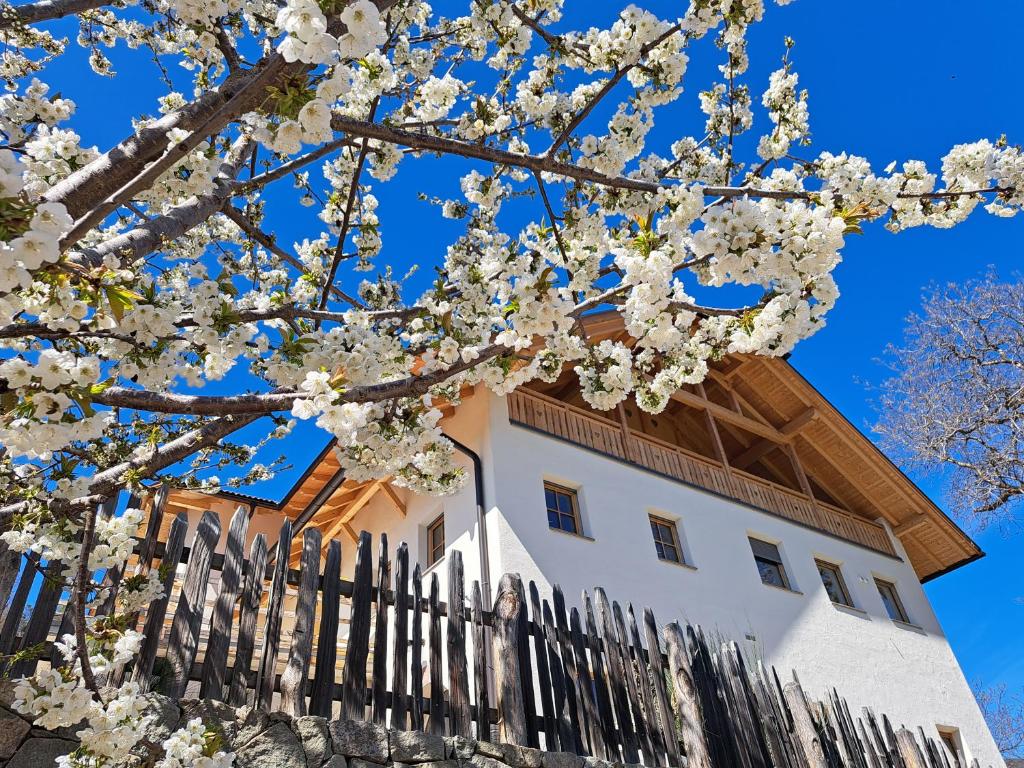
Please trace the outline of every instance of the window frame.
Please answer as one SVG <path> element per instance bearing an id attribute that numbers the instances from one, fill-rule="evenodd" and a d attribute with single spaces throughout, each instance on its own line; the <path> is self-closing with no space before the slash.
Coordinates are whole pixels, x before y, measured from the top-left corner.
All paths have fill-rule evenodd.
<path id="1" fill-rule="evenodd" d="M 544 480 L 543 485 L 545 500 L 545 509 L 548 516 L 548 526 L 550 530 L 570 535 L 586 538 L 583 529 L 578 490 L 549 480 Z M 547 501 L 547 495 L 550 490 L 553 494 L 566 496 L 570 500 L 571 511 L 569 515 L 558 508 L 557 503 L 555 509 L 549 509 Z M 562 518 L 568 516 L 572 518 L 574 530 L 569 530 L 561 526 Z M 551 524 L 550 516 L 553 512 L 558 516 L 559 523 L 557 527 Z"/>
<path id="2" fill-rule="evenodd" d="M 782 553 L 778 543 L 769 541 L 754 535 L 748 535 L 748 542 L 761 583 L 767 586 L 785 590 L 795 592 L 782 557 Z M 782 584 L 766 581 L 760 566 L 762 562 L 774 567 L 779 574 Z M 757 553 L 754 542 L 776 549 L 777 559 L 766 557 Z"/>
<path id="3" fill-rule="evenodd" d="M 656 555 L 660 561 L 681 565 L 687 565 L 679 534 L 677 521 L 652 513 L 648 513 L 648 520 L 655 546 Z M 659 538 L 655 530 L 655 526 L 669 530 L 668 531 L 672 541 L 666 542 Z M 667 545 L 675 551 L 675 558 L 668 558 L 659 552 L 659 545 L 663 551 Z"/>
<path id="4" fill-rule="evenodd" d="M 442 560 L 445 556 L 446 540 L 444 522 L 444 513 L 442 512 L 433 519 L 426 527 L 426 567 L 431 567 Z M 434 540 L 435 532 L 440 528 L 440 552 L 434 557 L 437 547 Z"/>
<path id="5" fill-rule="evenodd" d="M 892 621 L 907 624 L 912 623 L 907 612 L 900 596 L 896 583 L 882 577 L 874 576 L 875 586 L 887 615 Z M 893 616 L 890 612 L 883 594 L 883 587 L 889 590 L 892 598 L 892 602 L 899 616 Z"/>
<path id="6" fill-rule="evenodd" d="M 940 740 L 949 752 L 952 759 L 953 768 L 962 768 L 964 760 L 963 761 L 962 741 L 960 734 L 959 729 L 951 726 L 936 726 L 936 730 L 940 737 Z"/>
<path id="7" fill-rule="evenodd" d="M 829 571 L 834 575 L 836 583 L 839 589 L 843 599 L 840 601 L 835 600 L 826 587 L 822 576 L 822 585 L 832 604 L 848 608 L 856 608 L 842 572 L 841 564 L 817 557 L 814 560 L 820 576 L 823 569 Z"/>

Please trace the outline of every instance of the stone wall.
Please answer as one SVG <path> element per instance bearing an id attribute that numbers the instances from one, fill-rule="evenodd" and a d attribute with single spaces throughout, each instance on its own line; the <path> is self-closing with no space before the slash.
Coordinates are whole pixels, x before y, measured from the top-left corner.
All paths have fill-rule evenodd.
<path id="1" fill-rule="evenodd" d="M 612 768 L 612 763 L 568 753 L 551 752 L 460 737 L 443 737 L 419 732 L 394 730 L 364 721 L 333 721 L 311 716 L 292 718 L 279 713 L 270 714 L 248 708 L 234 708 L 219 702 L 188 700 L 177 703 L 156 694 L 147 695 L 151 724 L 139 740 L 159 743 L 174 730 L 196 717 L 221 734 L 224 750 L 234 752 L 237 768 L 405 768 L 412 765 L 421 768 Z M 71 752 L 78 744 L 73 730 L 48 731 L 39 729 L 0 703 L 0 768 L 50 768 L 57 757 Z"/>

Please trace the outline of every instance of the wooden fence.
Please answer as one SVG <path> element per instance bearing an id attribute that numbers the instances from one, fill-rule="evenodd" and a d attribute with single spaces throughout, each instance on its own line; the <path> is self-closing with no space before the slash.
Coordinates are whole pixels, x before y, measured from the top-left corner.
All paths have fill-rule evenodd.
<path id="1" fill-rule="evenodd" d="M 161 568 L 167 593 L 135 619 L 146 635 L 138 661 L 107 682 L 131 679 L 173 697 L 195 696 L 330 718 L 365 719 L 397 728 L 466 736 L 649 766 L 765 768 L 966 768 L 961 756 L 952 756 L 920 730 L 915 734 L 865 710 L 857 717 L 833 690 L 823 702 L 808 702 L 797 680 L 783 685 L 774 671 L 749 665 L 735 643 L 711 641 L 699 628 L 672 623 L 660 627 L 652 612 L 610 602 L 602 588 L 582 595 L 582 609 L 569 608 L 558 586 L 549 600 L 541 598 L 537 586 L 511 574 L 502 577 L 493 606 L 484 607 L 478 581 L 466 587 L 459 551 L 448 553 L 447 601 L 442 601 L 436 571 L 425 584 L 418 565 L 411 570 L 406 544 L 390 552 L 386 536 L 380 537 L 375 558 L 370 534 L 360 534 L 352 581 L 341 579 L 341 547 L 332 540 L 321 562 L 321 532 L 311 527 L 303 531 L 300 569 L 288 570 L 293 524 L 286 520 L 272 549 L 262 533 L 254 537 L 246 557 L 248 516 L 242 508 L 231 519 L 223 554 L 214 552 L 221 533 L 218 515 L 204 514 L 187 549 L 188 521 L 183 513 L 172 522 L 166 542 L 156 543 L 163 501 L 158 497 L 134 569 Z M 53 566 L 26 557 L 16 585 L 9 582 L 0 598 L 8 605 L 0 638 L 0 652 L 7 654 L 49 642 L 72 627 Z M 19 659 L 7 672 L 13 676 L 29 674 L 48 657 Z M 102 579 L 113 594 L 122 575 L 108 572 Z M 212 573 L 220 583 L 208 598 Z M 33 590 L 39 571 L 45 579 Z"/>

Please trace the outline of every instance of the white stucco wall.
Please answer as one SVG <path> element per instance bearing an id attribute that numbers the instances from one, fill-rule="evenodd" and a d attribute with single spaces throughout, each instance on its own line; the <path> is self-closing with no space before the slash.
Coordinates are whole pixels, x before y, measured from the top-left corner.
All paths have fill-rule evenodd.
<path id="1" fill-rule="evenodd" d="M 570 605 L 581 605 L 580 591 L 603 585 L 612 600 L 652 608 L 659 622 L 689 621 L 738 641 L 749 655 L 775 665 L 785 679 L 794 668 L 808 693 L 818 696 L 834 685 L 856 711 L 867 705 L 910 727 L 921 726 L 936 737 L 935 726 L 958 728 L 967 755 L 985 765 L 1004 765 L 944 634 L 909 563 L 861 547 L 509 423 L 503 398 L 490 397 L 487 490 L 489 540 L 494 584 L 501 572 L 519 572 L 525 580 L 533 579 L 546 597 L 552 584 L 560 584 Z M 548 529 L 543 492 L 544 479 L 577 488 L 586 539 Z M 762 585 L 747 541 L 750 534 L 778 543 L 794 592 Z M 675 520 L 691 569 L 658 560 L 647 517 L 650 513 Z M 814 561 L 817 557 L 840 564 L 856 610 L 835 607 L 823 589 Z M 888 619 L 874 583 L 875 576 L 895 583 L 913 626 L 898 624 Z"/>
<path id="2" fill-rule="evenodd" d="M 468 399 L 444 426 L 446 432 L 480 454 L 483 461 L 491 591 L 506 571 L 536 582 L 543 597 L 550 597 L 552 584 L 561 584 L 569 606 L 581 607 L 581 591 L 603 585 L 611 599 L 653 609 L 659 622 L 689 621 L 738 642 L 749 657 L 775 665 L 784 681 L 795 668 L 808 694 L 817 698 L 834 685 L 856 714 L 864 705 L 889 715 L 895 726 L 922 727 L 934 738 L 937 726 L 957 729 L 966 755 L 989 767 L 1004 765 L 951 650 L 913 570 L 905 559 L 893 558 L 509 423 L 504 399 L 481 393 Z M 462 551 L 468 588 L 481 575 L 480 538 L 470 460 L 459 455 L 470 480 L 458 494 L 438 500 L 399 490 L 408 507 L 404 517 L 380 494 L 351 521 L 355 531 L 387 532 L 392 553 L 403 540 L 410 548 L 410 571 L 418 562 L 424 569 L 424 597 L 434 574 L 438 576 L 442 601 L 447 599 L 447 558 L 427 568 L 425 527 L 443 511 L 445 518 L 446 552 Z M 544 479 L 578 489 L 585 539 L 548 529 L 543 492 Z M 751 535 L 778 543 L 794 592 L 762 585 L 747 540 Z M 657 560 L 648 520 L 648 513 L 675 520 L 689 567 Z M 824 591 L 814 561 L 816 557 L 839 564 L 856 609 L 836 607 Z M 874 583 L 874 576 L 895 583 L 912 625 L 896 624 L 887 617 Z M 342 533 L 343 575 L 351 579 L 355 558 L 355 545 Z M 253 526 L 276 538 L 277 516 L 257 517 Z"/>

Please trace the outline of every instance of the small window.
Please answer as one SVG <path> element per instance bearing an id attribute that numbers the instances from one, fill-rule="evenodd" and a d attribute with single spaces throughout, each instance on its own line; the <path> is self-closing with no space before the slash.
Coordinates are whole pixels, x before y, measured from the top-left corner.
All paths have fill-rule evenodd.
<path id="1" fill-rule="evenodd" d="M 952 759 L 950 764 L 955 768 L 961 768 L 962 764 L 961 755 L 958 743 L 958 733 L 956 729 L 943 727 L 938 727 L 937 730 L 942 741 Z"/>
<path id="2" fill-rule="evenodd" d="M 767 585 L 790 589 L 788 578 L 777 545 L 754 538 L 748 539 L 758 568 L 762 582 Z"/>
<path id="3" fill-rule="evenodd" d="M 849 607 L 854 606 L 838 565 L 824 561 L 816 560 L 816 565 L 826 592 L 833 603 Z"/>
<path id="4" fill-rule="evenodd" d="M 440 514 L 434 521 L 430 523 L 427 529 L 427 542 L 428 566 L 432 565 L 439 561 L 444 555 L 445 547 L 444 514 Z"/>
<path id="5" fill-rule="evenodd" d="M 876 578 L 875 582 L 884 606 L 891 620 L 909 623 L 909 619 L 900 599 L 895 586 L 893 583 Z"/>
<path id="6" fill-rule="evenodd" d="M 574 490 L 546 482 L 544 486 L 547 515 L 550 528 L 578 535 L 581 533 L 577 495 Z"/>
<path id="7" fill-rule="evenodd" d="M 672 521 L 652 515 L 649 518 L 658 559 L 676 563 L 683 563 L 683 558 L 678 539 L 676 524 Z"/>

